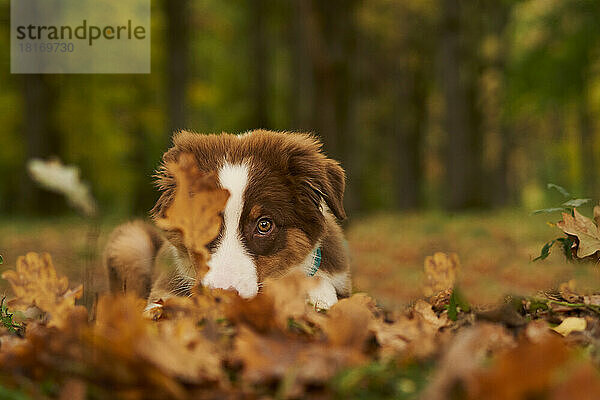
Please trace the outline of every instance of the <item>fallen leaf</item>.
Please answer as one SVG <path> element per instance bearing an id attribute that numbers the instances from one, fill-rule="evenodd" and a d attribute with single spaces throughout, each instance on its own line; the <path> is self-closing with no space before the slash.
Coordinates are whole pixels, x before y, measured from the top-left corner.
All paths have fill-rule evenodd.
<path id="1" fill-rule="evenodd" d="M 579 213 L 575 208 L 572 215 L 565 213 L 562 214 L 563 220 L 558 222 L 557 226 L 566 233 L 577 237 L 579 241 L 577 252 L 577 258 L 583 258 L 595 254 L 600 248 L 600 231 L 593 221 Z"/>
<path id="2" fill-rule="evenodd" d="M 576 284 L 576 280 L 572 279 L 567 282 L 559 285 L 559 292 L 562 297 L 566 300 L 571 303 L 578 303 L 582 300 L 580 295 L 575 292 Z"/>
<path id="3" fill-rule="evenodd" d="M 596 368 L 591 363 L 587 362 L 578 367 L 566 380 L 558 385 L 552 392 L 550 399 L 553 400 L 578 399 L 587 399 L 591 400 L 600 398 L 600 377 Z"/>
<path id="4" fill-rule="evenodd" d="M 97 209 L 96 203 L 90 192 L 89 185 L 81 181 L 79 168 L 72 166 L 68 166 L 64 165 L 57 159 L 45 161 L 37 159 L 32 159 L 28 161 L 27 168 L 33 179 L 45 188 L 64 195 L 70 204 L 88 216 L 92 216 L 96 215 Z"/>
<path id="5" fill-rule="evenodd" d="M 243 363 L 243 377 L 248 383 L 259 384 L 269 384 L 276 383 L 284 379 L 289 380 L 288 385 L 293 387 L 289 391 L 297 397 L 302 394 L 302 387 L 307 384 L 324 383 L 343 368 L 358 365 L 368 360 L 359 349 L 351 347 L 330 346 L 325 343 L 294 340 L 282 335 L 260 335 L 246 327 L 242 327 L 235 341 L 234 357 Z"/>
<path id="6" fill-rule="evenodd" d="M 184 246 L 193 252 L 193 262 L 197 270 L 197 274 L 201 278 L 208 270 L 207 262 L 210 255 L 206 247 L 219 233 L 222 221 L 222 214 L 230 193 L 225 189 L 219 188 L 216 173 L 204 173 L 199 170 L 192 155 L 187 153 L 181 155 L 177 163 L 170 163 L 166 165 L 166 170 L 174 176 L 176 181 L 175 195 L 173 200 L 164 213 L 165 217 L 156 219 L 156 225 L 167 231 L 176 231 L 182 233 Z"/>
<path id="7" fill-rule="evenodd" d="M 451 395 L 456 386 L 460 386 L 470 382 L 476 372 L 481 368 L 489 354 L 514 347 L 515 341 L 511 333 L 501 325 L 488 323 L 480 323 L 458 333 L 446 347 L 436 371 L 431 378 L 431 382 L 423 394 L 421 398 L 431 400 L 443 400 L 451 398 L 462 398 L 465 396 L 455 397 Z"/>
<path id="8" fill-rule="evenodd" d="M 36 253 L 30 253 L 17 259 L 16 269 L 3 272 L 2 277 L 9 282 L 16 297 L 9 303 L 11 307 L 20 310 L 25 310 L 34 305 L 50 315 L 50 326 L 62 327 L 69 314 L 75 307 L 75 300 L 82 296 L 83 288 L 82 284 L 70 291 L 68 279 L 63 276 L 59 277 L 53 265 L 50 255 L 46 253 L 40 255 Z"/>
<path id="9" fill-rule="evenodd" d="M 567 317 L 557 326 L 551 329 L 563 336 L 568 336 L 572 332 L 580 332 L 585 330 L 587 325 L 585 318 L 577 317 Z"/>
<path id="10" fill-rule="evenodd" d="M 427 283 L 424 289 L 424 294 L 427 296 L 432 296 L 439 292 L 440 292 L 450 289 L 454 286 L 460 266 L 460 262 L 457 254 L 453 253 L 449 255 L 439 252 L 438 252 L 431 256 L 426 257 L 424 264 L 424 269 L 427 279 Z"/>
<path id="11" fill-rule="evenodd" d="M 399 354 L 410 355 L 421 358 L 427 357 L 434 353 L 438 348 L 438 337 L 440 329 L 450 323 L 446 313 L 439 317 L 433 312 L 431 305 L 423 301 L 418 301 L 413 308 L 406 313 L 396 317 L 395 321 L 389 323 L 380 319 L 372 321 L 370 327 L 375 336 L 377 341 L 381 347 L 380 353 L 383 358 L 388 358 Z"/>
<path id="12" fill-rule="evenodd" d="M 498 355 L 488 369 L 475 373 L 472 379 L 468 380 L 467 390 L 469 399 L 507 400 L 531 398 L 543 398 L 554 382 L 555 375 L 560 367 L 570 356 L 568 349 L 560 337 L 552 336 L 537 344 L 523 340 L 519 342 L 518 346 Z"/>
<path id="13" fill-rule="evenodd" d="M 318 279 L 308 278 L 300 271 L 294 271 L 280 278 L 267 278 L 260 293 L 252 299 L 244 299 L 239 297 L 233 300 L 232 306 L 228 308 L 228 317 L 234 321 L 248 325 L 261 332 L 265 332 L 277 329 L 287 331 L 289 318 L 305 318 L 309 320 L 320 320 L 318 313 L 307 302 L 307 293 L 318 284 Z"/>
<path id="14" fill-rule="evenodd" d="M 323 329 L 327 336 L 329 343 L 335 346 L 353 346 L 358 349 L 362 349 L 369 334 L 369 327 L 374 318 L 370 308 L 374 305 L 374 301 L 370 297 L 365 294 L 354 294 L 352 297 L 341 300 L 332 307 L 328 313 L 328 318 L 323 325 Z"/>

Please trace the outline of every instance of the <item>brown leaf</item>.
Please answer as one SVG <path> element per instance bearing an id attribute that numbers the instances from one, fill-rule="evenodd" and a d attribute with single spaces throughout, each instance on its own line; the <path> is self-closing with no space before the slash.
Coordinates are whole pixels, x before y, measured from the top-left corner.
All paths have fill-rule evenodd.
<path id="1" fill-rule="evenodd" d="M 175 177 L 176 183 L 175 196 L 172 202 L 165 212 L 165 218 L 156 219 L 156 223 L 159 227 L 168 231 L 179 231 L 183 236 L 185 247 L 193 251 L 193 261 L 201 278 L 208 270 L 206 263 L 210 255 L 206 247 L 218 234 L 222 223 L 222 214 L 230 193 L 225 189 L 219 188 L 217 184 L 217 176 L 213 173 L 209 174 L 200 172 L 195 162 L 193 155 L 185 153 L 181 155 L 178 163 L 170 163 L 166 165 L 167 170 Z"/>
<path id="2" fill-rule="evenodd" d="M 498 356 L 489 369 L 476 374 L 468 389 L 470 399 L 485 399 L 504 400 L 541 397 L 550 388 L 558 368 L 569 358 L 569 352 L 563 341 L 559 337 L 551 336 L 542 342 L 535 344 L 523 340 L 514 348 Z"/>
<path id="3" fill-rule="evenodd" d="M 590 363 L 585 363 L 577 368 L 567 379 L 556 387 L 549 398 L 553 400 L 578 399 L 587 399 L 591 400 L 600 398 L 600 377 L 596 368 Z"/>
<path id="4" fill-rule="evenodd" d="M 306 384 L 324 383 L 341 369 L 362 363 L 367 360 L 360 350 L 350 347 L 329 346 L 324 343 L 307 342 L 299 340 L 294 340 L 282 335 L 259 335 L 248 328 L 242 326 L 235 342 L 234 357 L 242 362 L 244 366 L 243 375 L 244 379 L 251 383 L 270 383 L 277 382 L 285 378 L 291 380 L 292 392 L 297 396 L 301 394 L 301 387 Z"/>
<path id="5" fill-rule="evenodd" d="M 593 215 L 594 223 L 597 225 L 595 226 L 600 226 L 600 205 L 596 205 L 593 209 Z"/>
<path id="6" fill-rule="evenodd" d="M 327 336 L 330 343 L 335 346 L 352 346 L 358 349 L 363 349 L 366 340 L 369 334 L 369 327 L 374 318 L 371 309 L 374 305 L 374 300 L 365 294 L 354 294 L 352 297 L 341 300 L 332 307 L 328 313 L 328 318 L 323 325 L 323 329 Z"/>
<path id="7" fill-rule="evenodd" d="M 450 289 L 454 286 L 460 266 L 460 262 L 457 254 L 453 253 L 449 255 L 439 252 L 438 252 L 431 256 L 426 257 L 424 264 L 424 269 L 427 279 L 427 283 L 424 289 L 424 294 L 427 296 L 432 296 L 439 292 L 440 292 Z"/>
<path id="8" fill-rule="evenodd" d="M 516 344 L 511 333 L 500 324 L 480 323 L 458 333 L 445 350 L 437 369 L 431 378 L 431 382 L 421 398 L 431 400 L 441 400 L 464 397 L 451 396 L 456 386 L 470 382 L 474 375 L 481 367 L 489 353 L 512 347 Z"/>
<path id="9" fill-rule="evenodd" d="M 232 305 L 228 310 L 228 317 L 234 321 L 246 324 L 261 332 L 266 332 L 274 329 L 287 330 L 289 318 L 296 318 L 319 319 L 315 310 L 307 302 L 307 293 L 319 283 L 318 279 L 308 278 L 300 271 L 294 271 L 280 278 L 270 278 L 265 281 L 264 286 L 260 293 L 250 300 L 239 298 L 235 299 Z"/>
<path id="10" fill-rule="evenodd" d="M 83 290 L 83 285 L 69 291 L 69 283 L 67 278 L 63 276 L 59 277 L 53 265 L 50 255 L 46 253 L 40 255 L 36 253 L 30 253 L 17 259 L 16 271 L 10 270 L 3 273 L 2 277 L 9 282 L 16 297 L 9 304 L 16 309 L 24 310 L 34 305 L 50 315 L 49 326 L 63 327 L 65 321 L 69 314 L 75 307 L 75 300 L 81 297 Z"/>
<path id="11" fill-rule="evenodd" d="M 575 236 L 579 239 L 579 243 L 577 251 L 577 258 L 583 258 L 595 254 L 600 248 L 600 231 L 592 220 L 582 215 L 575 209 L 573 211 L 573 216 L 567 213 L 562 213 L 563 220 L 558 222 L 557 226 L 566 233 Z"/>
<path id="12" fill-rule="evenodd" d="M 386 357 L 404 353 L 418 357 L 426 357 L 432 354 L 437 350 L 438 336 L 440 329 L 448 325 L 449 321 L 445 313 L 439 318 L 433 311 L 431 305 L 425 302 L 420 300 L 415 305 L 411 313 L 399 316 L 392 324 L 381 320 L 376 320 L 371 323 L 371 329 L 375 335 L 377 340 L 381 347 L 381 353 L 383 357 Z"/>
<path id="13" fill-rule="evenodd" d="M 575 292 L 576 282 L 573 278 L 569 281 L 564 283 L 559 284 L 559 292 L 562 298 L 571 303 L 578 303 L 582 300 L 580 295 Z"/>
<path id="14" fill-rule="evenodd" d="M 166 321 L 158 324 L 158 328 L 150 321 L 143 317 L 142 312 L 144 304 L 141 300 L 128 296 L 122 297 L 102 296 L 98 303 L 98 317 L 93 330 L 94 343 L 95 347 L 99 347 L 118 359 L 129 360 L 143 360 L 155 366 L 166 375 L 177 378 L 190 383 L 195 383 L 218 380 L 221 376 L 220 359 L 213 346 L 201 334 L 197 328 L 197 322 L 190 318 L 184 318 L 172 321 Z"/>

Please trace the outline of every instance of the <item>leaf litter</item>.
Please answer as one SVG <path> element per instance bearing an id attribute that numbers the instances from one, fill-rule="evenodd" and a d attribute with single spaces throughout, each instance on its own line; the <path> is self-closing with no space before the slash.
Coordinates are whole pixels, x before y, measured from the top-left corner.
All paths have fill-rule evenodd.
<path id="1" fill-rule="evenodd" d="M 600 398 L 599 353 L 600 323 L 600 295 L 578 293 L 575 282 L 564 283 L 558 289 L 527 297 L 507 297 L 504 303 L 493 307 L 469 304 L 459 291 L 461 263 L 457 254 L 437 253 L 425 260 L 424 271 L 427 280 L 422 296 L 403 311 L 390 312 L 381 308 L 373 298 L 362 292 L 341 300 L 325 313 L 305 302 L 306 294 L 319 281 L 298 274 L 267 280 L 259 295 L 247 301 L 228 291 L 195 287 L 192 296 L 167 298 L 149 316 L 143 313 L 145 301 L 129 295 L 101 295 L 96 306 L 95 320 L 89 321 L 87 310 L 75 302 L 82 296 L 82 285 L 72 287 L 66 277 L 58 275 L 48 254 L 30 253 L 18 259 L 15 268 L 1 275 L 10 283 L 14 296 L 2 309 L 0 332 L 0 382 L 6 387 L 23 391 L 33 398 L 124 398 L 128 399 L 257 398 L 331 398 L 518 399 L 540 398 L 557 399 Z M 168 166 L 180 187 L 164 219 L 157 221 L 163 229 L 180 232 L 185 243 L 195 252 L 198 274 L 205 272 L 208 253 L 205 246 L 218 234 L 227 193 L 217 188 L 215 177 L 200 173 L 185 156 L 178 164 Z M 565 232 L 578 237 L 582 257 L 594 249 L 595 241 L 579 237 L 590 232 L 593 239 L 596 231 L 576 213 L 563 219 Z M 47 382 L 55 383 L 49 390 Z"/>

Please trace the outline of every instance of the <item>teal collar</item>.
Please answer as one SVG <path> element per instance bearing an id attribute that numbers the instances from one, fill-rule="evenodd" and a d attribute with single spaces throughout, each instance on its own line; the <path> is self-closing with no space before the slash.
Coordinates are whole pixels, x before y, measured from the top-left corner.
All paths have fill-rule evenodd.
<path id="1" fill-rule="evenodd" d="M 315 251 L 313 253 L 313 261 L 312 266 L 311 266 L 309 271 L 307 271 L 307 276 L 311 277 L 315 275 L 319 268 L 321 264 L 322 256 L 322 252 L 320 247 L 317 247 Z"/>

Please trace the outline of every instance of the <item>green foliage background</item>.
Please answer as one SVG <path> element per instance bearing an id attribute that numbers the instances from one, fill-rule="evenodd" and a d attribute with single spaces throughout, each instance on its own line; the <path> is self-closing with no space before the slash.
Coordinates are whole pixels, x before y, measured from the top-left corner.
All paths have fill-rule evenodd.
<path id="1" fill-rule="evenodd" d="M 157 198 L 150 177 L 167 145 L 172 128 L 188 128 L 195 131 L 240 133 L 255 128 L 314 131 L 323 137 L 328 153 L 344 162 L 349 176 L 349 208 L 356 212 L 403 208 L 463 208 L 521 205 L 531 209 L 547 205 L 545 184 L 552 181 L 587 197 L 599 198 L 600 190 L 596 177 L 599 156 L 598 123 L 600 112 L 600 2 L 593 0 L 485 0 L 467 3 L 454 0 L 412 0 L 332 1 L 326 5 L 312 0 L 258 1 L 226 0 L 181 1 L 186 17 L 187 72 L 180 95 L 185 108 L 185 121 L 173 121 L 169 114 L 169 86 L 172 81 L 167 62 L 173 55 L 168 36 L 169 17 L 165 1 L 152 1 L 152 73 L 147 75 L 50 75 L 39 78 L 51 97 L 44 108 L 50 117 L 46 127 L 52 143 L 36 155 L 29 151 L 26 120 L 39 117 L 26 108 L 25 82 L 30 76 L 10 74 L 9 0 L 0 0 L 0 62 L 3 71 L 0 76 L 0 214 L 64 214 L 65 208 L 44 191 L 32 191 L 24 168 L 27 158 L 57 156 L 66 163 L 79 165 L 105 213 L 144 214 Z M 445 70 L 451 61 L 445 49 L 449 37 L 457 37 L 458 73 L 454 75 L 464 94 L 466 119 L 472 128 L 476 164 L 450 165 L 446 153 L 458 139 L 446 125 Z M 447 194 L 461 189 L 446 177 L 451 169 L 481 171 L 468 190 L 477 192 L 478 201 L 446 205 Z M 418 154 L 416 169 L 402 163 L 408 148 L 408 154 Z M 331 104 L 336 123 L 320 122 Z M 34 195 L 43 199 L 37 203 L 28 200 Z M 327 61 L 319 60 L 318 45 Z M 417 193 L 405 201 L 407 191 Z"/>

